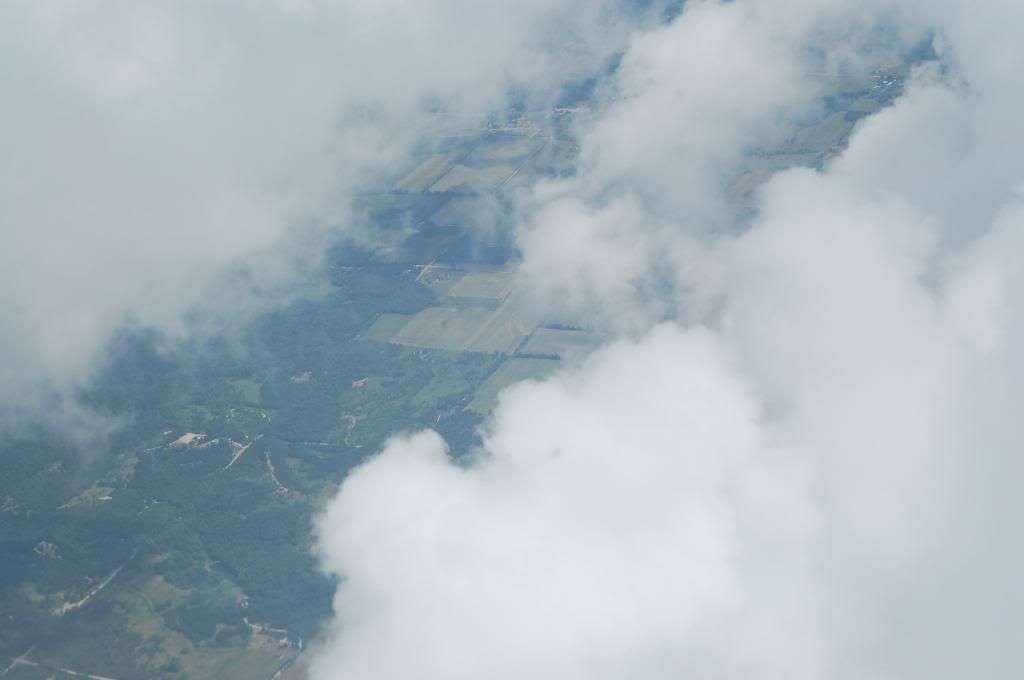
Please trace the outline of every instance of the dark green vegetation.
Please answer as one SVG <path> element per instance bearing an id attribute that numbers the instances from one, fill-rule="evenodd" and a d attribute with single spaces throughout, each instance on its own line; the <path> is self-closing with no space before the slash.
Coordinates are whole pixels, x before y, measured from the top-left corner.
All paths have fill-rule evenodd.
<path id="1" fill-rule="evenodd" d="M 179 636 L 195 647 L 246 648 L 253 630 L 241 618 L 278 629 L 294 643 L 312 638 L 329 610 L 333 585 L 317 571 L 311 548 L 310 517 L 352 466 L 376 450 L 393 433 L 433 426 L 447 436 L 457 450 L 470 449 L 479 418 L 464 410 L 477 387 L 502 361 L 496 356 L 406 349 L 360 337 L 380 313 L 413 313 L 434 302 L 433 292 L 415 281 L 415 270 L 403 266 L 371 265 L 334 276 L 335 289 L 320 300 L 301 300 L 256 322 L 241 353 L 215 343 L 192 353 L 161 353 L 154 338 L 134 334 L 118 341 L 117 359 L 87 399 L 97 409 L 131 416 L 111 440 L 112 451 L 91 462 L 66 442 L 29 438 L 4 442 L 4 473 L 0 483 L 0 612 L 0 655 L 17 656 L 36 643 L 33 659 L 58 659 L 62 665 L 119 678 L 150 677 L 166 662 L 165 676 L 189 666 L 187 659 L 172 665 L 182 649 Z M 146 589 L 154 577 L 181 592 L 162 606 L 126 609 L 118 601 L 127 592 Z M 85 604 L 58 617 L 53 611 L 82 599 L 107 576 L 123 566 L 123 570 Z M 204 435 L 173 444 L 187 433 Z"/>

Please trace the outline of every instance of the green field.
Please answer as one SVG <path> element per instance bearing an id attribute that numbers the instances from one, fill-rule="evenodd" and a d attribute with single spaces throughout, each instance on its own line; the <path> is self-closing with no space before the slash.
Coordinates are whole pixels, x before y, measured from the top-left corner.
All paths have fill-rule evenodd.
<path id="1" fill-rule="evenodd" d="M 438 298 L 444 298 L 464 275 L 464 272 L 444 266 L 436 265 L 430 265 L 423 270 L 419 278 L 419 282 L 433 291 Z"/>
<path id="2" fill-rule="evenodd" d="M 537 328 L 523 347 L 519 350 L 519 354 L 549 356 L 563 358 L 585 354 L 599 346 L 602 342 L 601 335 L 588 331 L 545 328 Z"/>
<path id="3" fill-rule="evenodd" d="M 840 145 L 844 138 L 852 128 L 854 124 L 845 119 L 845 112 L 836 112 L 814 125 L 800 129 L 789 142 L 790 149 L 797 152 L 818 152 L 827 151 Z"/>
<path id="4" fill-rule="evenodd" d="M 440 179 L 448 170 L 450 157 L 446 154 L 437 154 L 424 161 L 393 187 L 395 191 L 411 193 L 418 193 L 425 190 Z"/>
<path id="5" fill-rule="evenodd" d="M 526 321 L 517 303 L 509 299 L 499 306 L 488 298 L 478 298 L 487 304 L 450 305 L 430 307 L 419 312 L 387 339 L 390 343 L 411 347 L 440 350 L 487 353 L 513 354 L 528 336 L 533 326 Z M 373 337 L 383 340 L 387 329 L 382 327 Z"/>
<path id="6" fill-rule="evenodd" d="M 484 161 L 495 161 L 521 159 L 537 153 L 544 145 L 544 141 L 520 136 L 496 136 L 489 138 L 472 152 L 472 157 Z"/>
<path id="7" fill-rule="evenodd" d="M 526 339 L 533 327 L 528 321 L 517 299 L 512 296 L 505 301 L 492 315 L 487 324 L 478 333 L 471 344 L 467 347 L 470 351 L 494 353 L 513 354 L 522 343 Z"/>
<path id="8" fill-rule="evenodd" d="M 517 165 L 506 163 L 498 163 L 482 166 L 470 166 L 459 164 L 455 165 L 428 189 L 432 192 L 467 191 L 471 192 L 494 189 L 498 188 L 513 175 L 517 169 Z"/>
<path id="9" fill-rule="evenodd" d="M 510 271 L 496 271 L 494 272 L 471 272 L 462 277 L 447 293 L 449 297 L 479 298 L 492 299 L 500 301 L 505 299 L 512 290 L 515 280 L 515 274 Z"/>
<path id="10" fill-rule="evenodd" d="M 545 378 L 557 369 L 559 362 L 553 359 L 511 358 L 503 363 L 488 379 L 481 384 L 467 408 L 478 413 L 485 414 L 491 412 L 497 403 L 499 393 L 507 386 L 525 380 L 537 380 Z"/>
<path id="11" fill-rule="evenodd" d="M 464 350 L 468 348 L 477 332 L 493 315 L 488 310 L 471 308 L 431 307 L 418 313 L 391 338 L 392 343 L 414 347 L 448 350 Z"/>
<path id="12" fill-rule="evenodd" d="M 259 406 L 261 382 L 250 378 L 240 378 L 229 381 L 231 386 L 238 398 L 242 403 L 255 406 Z"/>
<path id="13" fill-rule="evenodd" d="M 476 197 L 462 196 L 457 196 L 448 201 L 430 217 L 431 222 L 437 226 L 449 227 L 473 225 L 477 221 L 478 212 L 481 208 L 480 200 Z"/>
<path id="14" fill-rule="evenodd" d="M 363 336 L 367 338 L 380 341 L 388 341 L 405 327 L 413 317 L 409 315 L 384 313 L 380 314 Z"/>

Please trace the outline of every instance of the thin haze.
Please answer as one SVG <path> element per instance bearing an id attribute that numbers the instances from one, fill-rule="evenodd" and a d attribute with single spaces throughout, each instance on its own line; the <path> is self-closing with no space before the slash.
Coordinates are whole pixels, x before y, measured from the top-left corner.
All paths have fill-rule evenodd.
<path id="1" fill-rule="evenodd" d="M 1005 678 L 1020 673 L 1024 635 L 1016 610 L 1023 601 L 1024 544 L 1016 531 L 1022 470 L 1017 404 L 1024 400 L 1024 267 L 1024 136 L 1015 115 L 1024 102 L 1024 6 L 1015 0 L 842 3 L 823 0 L 693 2 L 668 25 L 633 35 L 594 122 L 581 130 L 581 165 L 576 177 L 538 185 L 522 203 L 522 279 L 539 303 L 622 332 L 623 338 L 547 381 L 518 384 L 505 392 L 471 465 L 454 465 L 434 432 L 403 435 L 350 475 L 317 524 L 322 564 L 339 578 L 333 626 L 311 669 L 315 680 L 393 678 Z M 821 168 L 779 172 L 759 191 L 751 224 L 731 232 L 723 186 L 746 150 L 778 135 L 783 121 L 814 105 L 829 77 L 919 44 L 928 39 L 937 58 L 916 67 L 895 105 L 860 122 L 846 150 Z"/>

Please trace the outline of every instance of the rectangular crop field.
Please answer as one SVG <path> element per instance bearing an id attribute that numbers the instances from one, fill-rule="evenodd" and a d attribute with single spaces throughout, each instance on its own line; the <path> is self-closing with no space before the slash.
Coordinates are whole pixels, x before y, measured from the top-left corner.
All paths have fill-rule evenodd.
<path id="1" fill-rule="evenodd" d="M 450 268 L 444 265 L 431 264 L 423 267 L 417 280 L 422 284 L 433 290 L 438 297 L 442 297 L 448 295 L 450 290 L 457 285 L 464 275 L 463 271 Z"/>
<path id="2" fill-rule="evenodd" d="M 499 368 L 480 385 L 467 408 L 478 413 L 485 414 L 493 410 L 497 403 L 499 394 L 506 386 L 525 380 L 539 380 L 545 378 L 557 369 L 559 361 L 554 359 L 510 358 L 503 363 Z"/>
<path id="3" fill-rule="evenodd" d="M 366 338 L 385 342 L 390 340 L 397 333 L 413 318 L 409 315 L 384 313 L 379 315 L 364 335 Z"/>
<path id="4" fill-rule="evenodd" d="M 461 191 L 474 191 L 492 189 L 499 187 L 514 174 L 518 166 L 506 163 L 473 167 L 459 164 L 455 165 L 435 183 L 430 188 L 430 192 Z"/>
<path id="5" fill-rule="evenodd" d="M 394 187 L 396 191 L 414 193 L 423 192 L 445 174 L 448 169 L 449 157 L 445 154 L 435 154 L 420 164 Z"/>
<path id="6" fill-rule="evenodd" d="M 496 271 L 492 272 L 471 272 L 462 277 L 447 293 L 450 297 L 481 298 L 503 300 L 508 296 L 512 289 L 515 279 L 514 273 L 507 271 Z"/>
<path id="7" fill-rule="evenodd" d="M 598 347 L 602 341 L 601 336 L 590 331 L 568 330 L 545 328 L 538 328 L 533 333 L 530 338 L 520 350 L 520 354 L 549 356 L 564 358 L 564 357 L 584 354 Z"/>
<path id="8" fill-rule="evenodd" d="M 430 307 L 418 313 L 391 338 L 391 342 L 407 346 L 448 350 L 466 350 L 478 331 L 494 313 L 487 310 L 468 308 Z"/>
<path id="9" fill-rule="evenodd" d="M 504 136 L 496 136 L 489 138 L 472 152 L 471 158 L 486 161 L 495 161 L 521 159 L 534 154 L 543 146 L 544 141 L 521 136 Z"/>
<path id="10" fill-rule="evenodd" d="M 514 353 L 528 336 L 533 327 L 528 323 L 515 300 L 509 299 L 493 312 L 489 320 L 475 335 L 467 346 L 468 351 L 510 354 Z"/>
<path id="11" fill-rule="evenodd" d="M 481 211 L 487 207 L 478 197 L 466 196 L 455 196 L 449 200 L 431 216 L 430 220 L 434 224 L 441 227 L 466 227 L 478 223 Z"/>

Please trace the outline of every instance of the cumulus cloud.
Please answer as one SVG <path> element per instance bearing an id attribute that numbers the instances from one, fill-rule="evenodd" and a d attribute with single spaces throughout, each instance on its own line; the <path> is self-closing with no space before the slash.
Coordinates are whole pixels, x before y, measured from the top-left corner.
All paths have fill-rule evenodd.
<path id="1" fill-rule="evenodd" d="M 757 405 L 710 336 L 663 328 L 641 344 L 616 346 L 597 356 L 580 371 L 542 384 L 526 384 L 507 392 L 487 444 L 488 457 L 467 470 L 452 465 L 438 436 L 429 432 L 394 441 L 382 455 L 353 473 L 321 522 L 322 551 L 328 564 L 344 565 L 344 579 L 336 597 L 340 642 L 319 658 L 312 677 L 399 677 L 413 673 L 422 678 L 515 677 L 660 677 L 679 668 L 691 652 L 676 642 L 704 635 L 701 610 L 725 612 L 739 605 L 736 578 L 728 571 L 737 511 L 729 500 L 732 469 L 749 470 L 750 456 L 758 447 Z M 637 351 L 662 360 L 637 365 Z"/>
<path id="2" fill-rule="evenodd" d="M 1015 407 L 1024 397 L 1024 364 L 1015 348 L 1024 340 L 1024 213 L 1022 136 L 1011 118 L 1022 91 L 1024 9 L 1014 1 L 974 4 L 951 0 L 925 3 L 698 2 L 669 25 L 633 39 L 616 91 L 584 136 L 580 174 L 535 188 L 523 233 L 525 282 L 584 316 L 610 319 L 642 310 L 624 326 L 630 335 L 547 381 L 522 383 L 505 391 L 480 449 L 467 466 L 450 463 L 443 441 L 431 432 L 399 437 L 348 478 L 317 524 L 322 563 L 339 578 L 333 624 L 311 670 L 312 678 L 622 678 L 947 678 L 1011 676 L 1020 666 L 1021 632 L 1015 608 L 1023 599 L 1024 544 L 1013 527 L 1024 470 Z M 910 45 L 925 30 L 934 34 L 937 62 L 917 69 L 895 105 L 861 122 L 846 151 L 820 168 L 780 171 L 759 190 L 753 220 L 741 230 L 723 207 L 722 183 L 763 131 L 812 102 L 818 86 L 792 87 L 825 36 L 837 42 L 823 63 L 859 62 L 875 28 L 892 22 Z M 720 45 L 676 44 L 671 35 L 699 40 L 698 32 L 751 38 Z M 737 77 L 723 83 L 690 70 L 715 67 L 717 55 Z M 744 87 L 743 74 L 783 89 Z"/>
<path id="3" fill-rule="evenodd" d="M 113 332 L 125 322 L 151 326 L 173 335 L 186 332 L 189 313 L 197 304 L 211 306 L 216 320 L 259 303 L 261 295 L 292 279 L 298 262 L 314 263 L 323 225 L 343 223 L 350 193 L 376 171 L 398 163 L 432 116 L 454 126 L 472 124 L 501 103 L 511 85 L 520 85 L 537 98 L 550 94 L 565 78 L 594 70 L 619 43 L 624 26 L 607 21 L 612 5 L 577 1 L 500 3 L 442 0 L 420 3 L 311 0 L 270 3 L 13 2 L 0 8 L 0 40 L 6 57 L 0 71 L 4 99 L 0 136 L 0 332 L 0 410 L 33 405 L 46 394 L 67 394 L 87 381 Z"/>
<path id="4" fill-rule="evenodd" d="M 692 2 L 682 16 L 667 25 L 634 36 L 612 80 L 603 87 L 600 115 L 578 127 L 581 149 L 578 173 L 571 177 L 537 184 L 524 202 L 528 216 L 521 228 L 519 241 L 524 255 L 522 282 L 537 304 L 563 315 L 575 307 L 598 323 L 620 330 L 641 331 L 657 318 L 699 317 L 708 307 L 696 290 L 707 292 L 715 276 L 709 262 L 695 269 L 695 256 L 710 237 L 734 227 L 736 216 L 729 189 L 745 171 L 751 170 L 751 155 L 779 147 L 802 121 L 819 113 L 821 97 L 840 80 L 853 87 L 865 87 L 870 69 L 897 61 L 903 51 L 926 36 L 925 25 L 909 15 L 900 22 L 871 3 L 769 2 Z M 601 254 L 608 249 L 646 250 L 639 279 L 636 260 L 625 256 L 622 268 L 608 266 Z M 618 217 L 629 205 L 641 211 L 644 219 Z M 580 240 L 560 239 L 562 233 L 585 228 Z M 643 279 L 671 292 L 652 296 Z M 605 295 L 631 304 L 604 304 Z M 592 226 L 577 226 L 573 214 Z M 610 220 L 617 223 L 606 228 L 597 226 Z"/>

